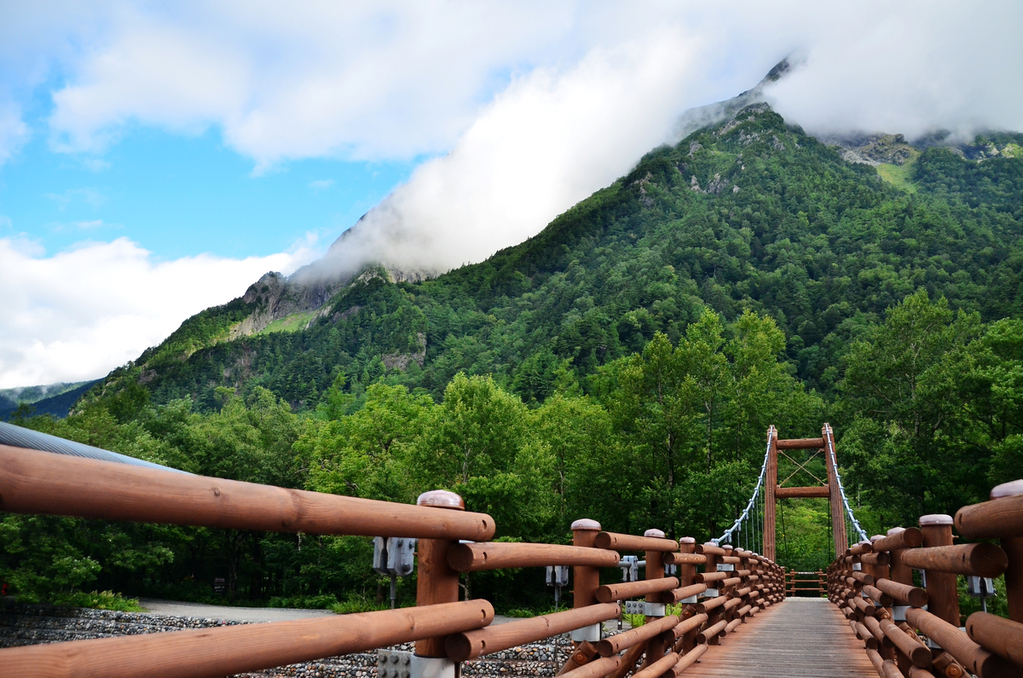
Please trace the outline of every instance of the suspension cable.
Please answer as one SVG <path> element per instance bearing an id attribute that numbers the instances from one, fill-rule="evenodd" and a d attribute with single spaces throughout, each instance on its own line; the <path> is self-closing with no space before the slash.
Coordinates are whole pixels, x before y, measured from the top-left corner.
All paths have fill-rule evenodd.
<path id="1" fill-rule="evenodd" d="M 845 510 L 852 525 L 860 537 L 864 541 L 869 541 L 866 532 L 862 529 L 853 512 L 847 498 L 839 473 L 833 443 L 834 437 L 833 430 L 829 424 L 825 424 L 827 435 L 828 452 L 833 469 L 834 467 L 835 476 Z"/>
<path id="2" fill-rule="evenodd" d="M 742 513 L 734 522 L 720 537 L 711 540 L 714 544 L 726 543 L 730 543 L 733 533 L 740 530 L 741 526 L 748 516 L 758 497 L 765 478 L 770 452 L 770 447 L 772 435 L 774 429 L 773 425 L 769 428 L 768 435 L 768 440 L 763 462 L 758 479 L 757 484 L 747 505 Z"/>

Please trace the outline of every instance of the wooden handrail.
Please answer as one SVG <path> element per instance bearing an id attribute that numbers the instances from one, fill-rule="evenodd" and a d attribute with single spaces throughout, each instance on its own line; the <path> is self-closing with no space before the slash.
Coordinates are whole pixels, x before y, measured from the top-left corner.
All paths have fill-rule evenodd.
<path id="1" fill-rule="evenodd" d="M 267 531 L 342 535 L 486 540 L 492 537 L 496 527 L 490 515 L 457 511 L 439 511 L 432 508 L 313 492 L 165 471 L 0 445 L 0 492 L 4 511 L 101 519 Z"/>
<path id="2" fill-rule="evenodd" d="M 603 604 L 520 620 L 470 631 L 449 635 L 446 642 L 447 657 L 457 662 L 464 661 L 526 643 L 567 632 L 581 627 L 615 618 L 621 613 L 618 604 Z"/>
<path id="3" fill-rule="evenodd" d="M 678 588 L 679 580 L 673 577 L 657 579 L 604 585 L 597 589 L 597 600 L 603 603 L 608 603 L 619 600 L 644 596 L 651 593 L 657 593 Z"/>
<path id="4" fill-rule="evenodd" d="M 617 552 L 603 549 L 560 545 L 513 542 L 460 543 L 449 549 L 447 558 L 450 566 L 458 572 L 471 572 L 495 569 L 524 567 L 561 566 L 617 567 L 621 559 Z"/>
<path id="5" fill-rule="evenodd" d="M 613 549 L 621 551 L 660 551 L 673 552 L 678 550 L 678 541 L 656 537 L 637 536 L 607 532 L 601 532 L 596 535 L 595 547 L 603 549 Z"/>
<path id="6" fill-rule="evenodd" d="M 647 640 L 658 634 L 670 631 L 679 624 L 679 617 L 675 615 L 670 615 L 653 622 L 649 623 L 602 640 L 597 645 L 597 650 L 601 656 L 612 656 L 639 643 Z"/>
<path id="7" fill-rule="evenodd" d="M 903 563 L 912 568 L 985 577 L 996 577 L 1003 574 L 1008 564 L 1007 557 L 1003 550 L 994 544 L 985 543 L 910 549 L 902 554 Z"/>

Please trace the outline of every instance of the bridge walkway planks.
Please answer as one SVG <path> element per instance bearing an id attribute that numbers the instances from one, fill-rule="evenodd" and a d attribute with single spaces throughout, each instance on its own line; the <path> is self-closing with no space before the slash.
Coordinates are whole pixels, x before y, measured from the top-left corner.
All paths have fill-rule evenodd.
<path id="1" fill-rule="evenodd" d="M 869 661 L 862 642 L 854 635 L 845 618 L 832 603 L 823 598 L 788 598 L 784 603 L 771 607 L 721 640 L 721 645 L 710 647 L 700 661 L 686 670 L 683 678 L 876 678 L 877 674 Z"/>

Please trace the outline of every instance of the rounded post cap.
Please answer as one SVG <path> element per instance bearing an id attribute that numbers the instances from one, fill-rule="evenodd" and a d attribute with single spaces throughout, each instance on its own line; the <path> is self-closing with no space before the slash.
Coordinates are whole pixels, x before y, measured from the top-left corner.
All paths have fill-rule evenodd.
<path id="1" fill-rule="evenodd" d="M 417 505 L 463 510 L 465 509 L 465 503 L 461 496 L 453 492 L 445 490 L 434 490 L 422 493 L 417 499 Z"/>
<path id="2" fill-rule="evenodd" d="M 945 525 L 953 526 L 954 522 L 952 516 L 945 514 L 930 514 L 920 517 L 919 522 L 920 526 Z"/>
<path id="3" fill-rule="evenodd" d="M 723 550 L 729 551 L 733 550 L 734 547 L 730 544 L 719 544 L 720 548 L 725 549 Z"/>
<path id="4" fill-rule="evenodd" d="M 862 544 L 868 544 L 868 545 L 872 544 L 872 541 L 870 540 L 861 540 L 857 543 Z"/>
<path id="5" fill-rule="evenodd" d="M 679 539 L 680 544 L 681 543 L 688 544 L 695 544 L 696 542 L 695 538 L 691 537 L 683 537 Z"/>
<path id="6" fill-rule="evenodd" d="M 885 538 L 885 535 L 874 535 L 870 537 L 870 542 L 871 544 L 877 540 Z"/>
<path id="7" fill-rule="evenodd" d="M 599 531 L 602 529 L 600 523 L 594 520 L 582 518 L 574 521 L 571 525 L 571 530 L 575 531 L 580 530 L 586 530 Z"/>
<path id="8" fill-rule="evenodd" d="M 665 538 L 665 533 L 661 530 L 656 528 L 647 529 L 644 533 L 644 537 Z"/>
<path id="9" fill-rule="evenodd" d="M 1023 479 L 1017 480 L 1001 484 L 993 488 L 990 493 L 990 499 L 995 499 L 999 498 L 1023 495 Z"/>
<path id="10" fill-rule="evenodd" d="M 901 532 L 905 531 L 905 527 L 893 527 L 886 532 L 887 536 L 893 536 Z"/>

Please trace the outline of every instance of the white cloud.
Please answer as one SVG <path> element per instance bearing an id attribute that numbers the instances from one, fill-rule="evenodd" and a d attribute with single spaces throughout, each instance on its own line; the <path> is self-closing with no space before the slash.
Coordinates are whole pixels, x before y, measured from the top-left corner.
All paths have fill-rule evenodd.
<path id="1" fill-rule="evenodd" d="M 636 37 L 608 50 L 595 46 L 578 64 L 565 69 L 539 68 L 516 80 L 482 111 L 448 155 L 428 162 L 332 248 L 327 260 L 307 273 L 351 272 L 367 261 L 383 261 L 400 269 L 433 273 L 478 260 L 538 233 L 554 216 L 626 172 L 645 151 L 670 138 L 671 123 L 686 107 L 706 103 L 709 83 L 745 75 L 743 86 L 732 89 L 726 97 L 754 84 L 779 58 L 794 51 L 802 66 L 769 90 L 775 106 L 790 120 L 816 131 L 899 131 L 912 137 L 942 126 L 968 136 L 986 126 L 1023 130 L 1023 43 L 1007 35 L 993 40 L 981 30 L 967 31 L 969 38 L 956 38 L 964 27 L 996 19 L 1001 31 L 1012 32 L 1023 20 L 1023 4 L 912 3 L 893 10 L 883 3 L 832 10 L 791 2 L 762 9 L 753 5 L 706 11 L 696 17 L 665 11 L 660 27 L 609 11 L 597 24 L 619 26 L 618 37 L 635 32 Z M 746 66 L 732 66 L 746 55 Z"/>
<path id="2" fill-rule="evenodd" d="M 373 1 L 357 2 L 307 2 L 300 6 L 248 2 L 182 3 L 163 11 L 122 4 L 100 6 L 104 27 L 83 52 L 65 65 L 73 73 L 66 86 L 53 93 L 55 109 L 49 121 L 56 146 L 65 150 L 96 151 L 119 138 L 126 123 L 135 121 L 193 134 L 211 125 L 219 126 L 227 143 L 265 168 L 281 159 L 333 155 L 354 158 L 407 157 L 446 150 L 471 120 L 476 107 L 489 96 L 488 87 L 495 75 L 545 50 L 559 49 L 557 39 L 573 16 L 573 4 L 521 3 L 490 6 L 463 0 L 437 0 L 414 3 Z"/>
<path id="3" fill-rule="evenodd" d="M 102 376 L 115 366 L 137 358 L 145 348 L 160 343 L 186 318 L 205 308 L 224 303 L 236 297 L 269 269 L 288 273 L 315 255 L 303 242 L 288 253 L 239 260 L 203 255 L 162 262 L 125 237 L 106 243 L 84 243 L 74 249 L 48 257 L 31 241 L 0 238 L 0 298 L 4 299 L 4 328 L 0 335 L 0 388 L 90 379 Z"/>
<path id="4" fill-rule="evenodd" d="M 434 272 L 481 260 L 501 248 L 516 244 L 537 233 L 555 215 L 612 181 L 645 152 L 664 141 L 672 133 L 677 111 L 689 94 L 694 43 L 676 29 L 652 30 L 643 43 L 629 43 L 612 50 L 595 50 L 576 66 L 565 69 L 539 69 L 517 80 L 485 109 L 448 155 L 426 163 L 335 247 L 325 263 L 349 272 L 368 260 L 381 260 L 400 269 Z"/>
<path id="5" fill-rule="evenodd" d="M 39 84 L 54 68 L 61 75 L 49 121 L 52 143 L 63 150 L 101 152 L 135 124 L 152 125 L 192 135 L 215 126 L 230 147 L 255 160 L 260 171 L 291 158 L 404 159 L 450 151 L 500 90 L 539 69 L 569 70 L 598 53 L 636 42 L 642 50 L 649 37 L 666 28 L 684 28 L 683 40 L 699 49 L 692 57 L 693 105 L 708 103 L 700 94 L 733 95 L 793 49 L 806 56 L 806 67 L 775 90 L 778 106 L 811 128 L 862 124 L 909 133 L 936 124 L 957 128 L 1019 126 L 1023 42 L 1017 39 L 1023 6 L 1015 0 L 867 2 L 837 6 L 801 0 L 693 5 L 655 0 L 643 3 L 555 1 L 491 4 L 458 0 L 395 0 L 309 1 L 298 5 L 234 0 L 186 1 L 163 6 L 113 2 L 71 4 L 49 0 L 6 10 L 0 25 L 0 56 L 16 75 L 0 76 L 0 163 L 28 135 L 13 94 Z"/>
<path id="6" fill-rule="evenodd" d="M 928 2 L 918 1 L 897 3 L 846 4 L 818 23 L 816 31 L 802 39 L 801 65 L 770 89 L 773 104 L 778 112 L 813 132 L 838 133 L 851 131 L 904 133 L 911 139 L 942 128 L 967 141 L 979 132 L 994 129 L 1023 130 L 1023 43 L 1018 34 L 1023 22 L 1023 2 Z"/>

